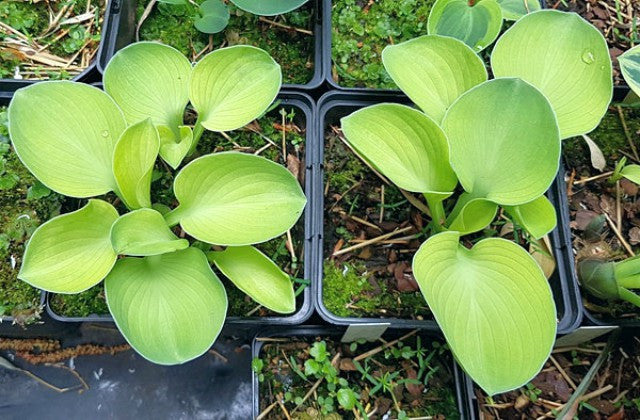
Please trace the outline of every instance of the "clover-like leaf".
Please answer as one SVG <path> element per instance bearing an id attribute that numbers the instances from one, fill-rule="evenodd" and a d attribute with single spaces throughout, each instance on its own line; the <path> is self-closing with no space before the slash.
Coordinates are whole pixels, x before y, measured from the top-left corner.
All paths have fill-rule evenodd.
<path id="1" fill-rule="evenodd" d="M 385 68 L 397 85 L 429 116 L 440 123 L 448 107 L 462 94 L 473 87 L 487 80 L 487 71 L 482 60 L 473 50 L 457 39 L 435 35 L 426 35 L 395 45 L 388 46 L 383 50 L 382 57 Z"/>
<path id="2" fill-rule="evenodd" d="M 99 200 L 90 200 L 86 206 L 74 212 L 61 215 L 50 220 L 36 229 L 27 245 L 18 277 L 35 287 L 55 293 L 77 293 L 86 290 L 100 282 L 110 272 L 118 256 L 111 246 L 110 235 L 111 226 L 118 217 L 117 211 L 109 203 Z"/>
<path id="3" fill-rule="evenodd" d="M 164 217 L 171 226 L 179 222 L 188 234 L 201 241 L 213 244 L 240 246 L 263 242 L 278 236 L 290 229 L 300 217 L 306 203 L 306 198 L 296 178 L 286 168 L 262 157 L 234 152 L 224 152 L 203 156 L 189 163 L 175 178 L 174 191 L 180 206 Z"/>
<path id="4" fill-rule="evenodd" d="M 622 167 L 624 168 L 620 171 L 620 175 L 621 175 L 627 179 L 637 184 L 640 184 L 640 165 L 632 164 Z"/>
<path id="5" fill-rule="evenodd" d="M 451 195 L 458 181 L 448 162 L 448 152 L 447 139 L 438 125 L 423 113 L 403 105 L 386 103 L 372 106 L 359 110 L 341 120 L 342 129 L 348 142 L 367 160 L 399 187 L 409 191 L 425 193 L 437 197 L 441 200 Z"/>
<path id="6" fill-rule="evenodd" d="M 529 13 L 537 11 L 541 9 L 541 6 L 539 0 L 497 0 L 499 5 L 502 10 L 502 15 L 505 20 L 517 20 Z"/>
<path id="7" fill-rule="evenodd" d="M 104 86 L 106 91 L 116 102 L 123 111 L 129 125 L 151 118 L 156 126 L 166 126 L 173 131 L 176 138 L 180 138 L 178 128 L 183 122 L 183 115 L 189 99 L 188 92 L 189 81 L 192 69 L 191 63 L 182 53 L 172 47 L 154 42 L 137 42 L 119 50 L 109 62 L 104 73 Z"/>
<path id="8" fill-rule="evenodd" d="M 221 331 L 227 312 L 227 296 L 223 285 L 211 269 L 204 252 L 192 247 L 181 251 L 142 258 L 127 257 L 119 260 L 105 280 L 105 294 L 109 309 L 119 330 L 134 349 L 149 361 L 163 365 L 173 365 L 183 363 L 198 357 L 208 351 Z"/>
<path id="9" fill-rule="evenodd" d="M 463 193 L 459 198 L 454 208 L 447 219 L 447 229 L 459 232 L 461 236 L 482 230 L 490 224 L 496 216 L 498 208 L 497 204 L 484 198 L 477 198 L 467 193 Z"/>
<path id="10" fill-rule="evenodd" d="M 200 4 L 199 9 L 200 16 L 194 20 L 194 26 L 201 32 L 208 34 L 214 34 L 220 32 L 225 29 L 229 22 L 230 14 L 227 5 L 220 0 L 206 0 Z"/>
<path id="11" fill-rule="evenodd" d="M 576 14 L 550 10 L 542 10 L 527 15 L 516 22 L 496 43 L 491 58 L 491 66 L 495 77 L 517 77 L 529 82 L 543 93 L 552 105 L 557 117 L 562 139 L 587 133 L 596 128 L 606 112 L 612 97 L 613 87 L 611 61 L 606 41 L 600 31 Z"/>
<path id="12" fill-rule="evenodd" d="M 261 115 L 269 106 L 277 96 L 282 82 L 281 68 L 266 51 L 250 46 L 240 45 L 216 50 L 208 54 L 196 64 L 193 70 L 190 86 L 190 99 L 199 116 L 199 120 L 203 127 L 212 131 L 228 131 L 242 127 Z"/>
<path id="13" fill-rule="evenodd" d="M 269 1 L 261 0 L 231 0 L 237 7 L 253 14 L 265 16 L 273 16 L 290 12 L 300 7 L 309 0 L 267 0 Z"/>
<path id="14" fill-rule="evenodd" d="M 8 108 L 9 131 L 16 153 L 25 166 L 47 187 L 61 194 L 73 197 L 83 198 L 105 194 L 116 187 L 112 171 L 112 162 L 114 145 L 127 126 L 120 110 L 109 96 L 97 88 L 84 84 L 66 81 L 48 81 L 31 85 L 16 92 Z"/>
<path id="15" fill-rule="evenodd" d="M 553 182 L 559 167 L 560 145 L 559 131 L 553 110 L 544 95 L 531 85 L 519 79 L 495 79 L 482 84 L 464 94 L 452 105 L 443 121 L 442 127 L 448 139 L 451 165 L 464 189 L 474 198 L 484 198 L 502 205 L 515 205 L 527 203 L 543 194 Z"/>
<path id="16" fill-rule="evenodd" d="M 150 187 L 153 169 L 160 147 L 160 142 L 157 131 L 150 118 L 127 128 L 118 141 L 115 146 L 113 161 L 113 172 L 118 187 L 117 192 L 129 209 L 137 209 L 143 207 L 151 207 L 150 192 Z"/>
<path id="17" fill-rule="evenodd" d="M 491 395 L 515 389 L 525 384 L 539 372 L 547 359 L 555 341 L 556 327 L 556 309 L 548 282 L 535 260 L 523 248 L 512 242 L 497 238 L 483 239 L 470 250 L 459 244 L 459 234 L 455 232 L 444 232 L 431 237 L 420 248 L 413 259 L 413 271 L 420 288 L 454 355 L 463 368 L 481 388 Z"/>
<path id="18" fill-rule="evenodd" d="M 637 45 L 619 56 L 618 59 L 623 77 L 631 89 L 636 95 L 640 96 L 640 45 Z"/>
<path id="19" fill-rule="evenodd" d="M 496 0 L 437 0 L 430 12 L 428 23 L 428 33 L 452 37 L 460 40 L 476 51 L 481 51 L 495 41 L 502 27 L 502 9 Z"/>
<path id="20" fill-rule="evenodd" d="M 241 290 L 261 305 L 278 313 L 288 314 L 294 312 L 296 307 L 296 300 L 292 280 L 273 261 L 257 249 L 251 246 L 229 247 L 225 250 L 220 252 L 212 252 L 209 257 L 223 274 Z"/>
<path id="21" fill-rule="evenodd" d="M 118 218 L 113 224 L 110 235 L 112 245 L 114 250 L 119 254 L 133 256 L 147 256 L 163 254 L 185 249 L 190 245 L 187 239 L 179 239 L 168 227 L 163 217 L 158 211 L 152 209 L 144 208 L 126 214 Z"/>
<path id="22" fill-rule="evenodd" d="M 511 216 L 516 224 L 522 227 L 536 239 L 541 238 L 555 228 L 557 221 L 555 209 L 552 203 L 545 196 L 541 196 L 531 202 L 515 206 L 506 206 L 505 209 Z"/>
<path id="23" fill-rule="evenodd" d="M 179 137 L 176 137 L 174 131 L 165 126 L 158 126 L 158 133 L 160 137 L 160 149 L 159 153 L 162 158 L 166 162 L 174 169 L 178 167 L 193 148 L 193 142 L 194 138 L 192 129 L 188 126 L 179 126 L 178 129 Z"/>

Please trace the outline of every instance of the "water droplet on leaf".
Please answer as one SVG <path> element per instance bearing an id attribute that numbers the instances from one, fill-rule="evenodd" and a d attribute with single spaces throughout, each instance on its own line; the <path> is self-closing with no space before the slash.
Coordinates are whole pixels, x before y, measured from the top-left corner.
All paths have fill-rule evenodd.
<path id="1" fill-rule="evenodd" d="M 593 54 L 590 50 L 586 49 L 582 54 L 581 58 L 583 62 L 589 65 L 593 63 L 595 60 L 595 58 Z"/>
<path id="2" fill-rule="evenodd" d="M 109 136 L 109 132 L 107 130 L 103 130 L 101 134 L 103 138 L 104 136 L 105 138 Z"/>

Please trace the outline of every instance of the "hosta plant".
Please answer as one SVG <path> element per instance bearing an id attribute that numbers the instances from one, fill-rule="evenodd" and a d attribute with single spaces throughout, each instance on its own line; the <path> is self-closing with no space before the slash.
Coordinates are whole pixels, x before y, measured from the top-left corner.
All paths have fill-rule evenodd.
<path id="1" fill-rule="evenodd" d="M 461 237 L 483 230 L 501 211 L 535 238 L 542 238 L 557 225 L 554 208 L 544 195 L 558 171 L 562 139 L 589 131 L 598 125 L 612 96 L 612 68 L 605 41 L 600 32 L 577 15 L 545 10 L 525 15 L 498 40 L 491 57 L 493 80 L 489 80 L 485 64 L 473 49 L 457 39 L 432 34 L 384 49 L 383 61 L 388 73 L 420 109 L 386 102 L 359 110 L 340 121 L 347 141 L 360 156 L 400 188 L 423 195 L 431 213 L 430 236 L 422 245 L 413 259 L 413 272 L 422 292 L 459 363 L 489 395 L 521 387 L 540 371 L 552 348 L 556 332 L 556 310 L 549 283 L 535 259 L 518 244 L 498 237 L 480 240 L 470 249 L 459 242 Z"/>
<path id="2" fill-rule="evenodd" d="M 580 262 L 578 266 L 578 272 L 581 284 L 589 293 L 598 298 L 608 301 L 618 301 L 623 300 L 631 303 L 640 308 L 640 296 L 629 289 L 640 289 L 640 259 L 634 257 L 623 261 L 617 262 L 608 262 L 597 259 L 588 259 Z"/>
<path id="3" fill-rule="evenodd" d="M 638 96 L 640 96 L 640 45 L 637 45 L 624 53 L 618 58 L 622 74 L 625 80 L 633 92 Z"/>
<path id="4" fill-rule="evenodd" d="M 183 166 L 174 178 L 173 189 L 177 205 L 173 210 L 154 205 L 150 192 L 152 172 L 158 155 L 175 170 L 193 150 L 204 130 L 223 131 L 238 129 L 261 115 L 273 101 L 281 85 L 280 68 L 265 51 L 252 47 L 238 46 L 213 51 L 194 66 L 175 49 L 156 43 L 137 43 L 119 51 L 105 69 L 104 90 L 74 82 L 44 82 L 17 91 L 8 109 L 11 142 L 22 162 L 46 187 L 66 196 L 82 199 L 114 193 L 118 200 L 92 198 L 79 210 L 53 218 L 35 231 L 25 251 L 19 278 L 38 288 L 57 293 L 79 293 L 104 280 L 106 300 L 115 323 L 133 348 L 150 361 L 166 365 L 186 362 L 206 352 L 219 334 L 227 313 L 226 291 L 209 264 L 214 264 L 233 283 L 259 303 L 279 313 L 291 313 L 296 309 L 292 281 L 272 261 L 251 245 L 271 239 L 289 230 L 302 214 L 306 200 L 299 183 L 287 169 L 262 157 L 232 152 L 203 155 Z M 193 129 L 182 121 L 188 102 L 199 115 Z"/>

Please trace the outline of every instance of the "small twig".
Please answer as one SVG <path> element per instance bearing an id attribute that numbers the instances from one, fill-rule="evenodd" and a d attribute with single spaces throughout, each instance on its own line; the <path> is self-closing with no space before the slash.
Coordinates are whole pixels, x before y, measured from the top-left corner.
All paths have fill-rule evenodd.
<path id="1" fill-rule="evenodd" d="M 629 255 L 630 256 L 634 258 L 635 254 L 632 249 L 628 242 L 626 241 L 609 216 L 606 212 L 603 212 L 604 215 L 608 223 L 615 234 L 622 244 L 625 249 Z"/>
<path id="2" fill-rule="evenodd" d="M 621 196 L 620 181 L 616 181 L 616 217 L 617 227 L 618 231 L 622 231 L 622 222 L 621 201 Z"/>
<path id="3" fill-rule="evenodd" d="M 553 356 L 550 356 L 550 360 L 558 370 L 562 376 L 573 389 L 575 391 L 577 388 L 576 384 L 573 381 L 568 375 L 566 372 L 557 361 Z"/>
<path id="4" fill-rule="evenodd" d="M 267 416 L 269 412 L 271 412 L 278 404 L 279 403 L 275 402 L 270 405 L 261 413 L 256 417 L 256 420 L 261 420 Z"/>
<path id="5" fill-rule="evenodd" d="M 295 413 L 304 403 L 317 389 L 321 384 L 325 378 L 321 376 L 314 384 L 311 388 L 305 395 L 302 400 L 291 412 L 291 414 Z M 333 358 L 331 361 L 331 365 L 335 367 L 337 364 L 341 356 L 341 353 L 337 353 Z"/>
<path id="6" fill-rule="evenodd" d="M 214 349 L 210 349 L 208 352 L 214 356 L 219 359 L 224 363 L 228 363 L 228 358 L 227 358 L 215 350 Z"/>
<path id="7" fill-rule="evenodd" d="M 634 143 L 626 122 L 622 108 L 618 105 L 616 106 L 620 120 L 622 124 L 623 129 L 626 138 L 631 148 L 634 157 L 636 161 L 639 161 L 640 159 L 638 152 Z"/>
<path id="8" fill-rule="evenodd" d="M 383 221 L 384 215 L 385 195 L 385 187 L 383 183 L 381 186 L 381 202 L 380 206 L 379 223 L 382 223 Z"/>
<path id="9" fill-rule="evenodd" d="M 365 359 L 374 355 L 392 346 L 401 341 L 405 340 L 410 337 L 416 334 L 419 330 L 414 330 L 410 332 L 399 338 L 386 343 L 378 347 L 368 351 L 354 358 L 353 361 L 359 361 Z"/>
<path id="10" fill-rule="evenodd" d="M 157 0 L 150 0 L 143 12 L 136 26 L 135 31 L 135 37 L 136 41 L 140 41 L 139 32 L 141 27 L 144 22 L 150 14 L 153 8 L 157 2 Z"/>
<path id="11" fill-rule="evenodd" d="M 283 29 L 292 30 L 308 35 L 313 35 L 313 31 L 300 28 L 294 27 L 271 20 L 263 16 L 259 16 L 259 21 L 270 24 L 272 25 Z"/>
<path id="12" fill-rule="evenodd" d="M 276 396 L 276 399 L 287 420 L 291 420 L 291 417 L 288 411 L 285 406 L 282 402 L 282 394 L 278 394 L 278 396 Z"/>
<path id="13" fill-rule="evenodd" d="M 587 183 L 596 180 L 608 177 L 612 175 L 614 171 L 610 171 L 610 172 L 603 173 L 598 175 L 587 178 L 580 179 L 575 181 L 573 181 L 573 185 L 579 185 Z"/>
<path id="14" fill-rule="evenodd" d="M 382 232 L 382 229 L 378 226 L 368 221 L 353 215 L 349 215 L 345 212 L 340 212 L 345 215 L 351 219 L 357 222 L 365 225 L 378 230 Z"/>
<path id="15" fill-rule="evenodd" d="M 333 253 L 333 257 L 341 255 L 355 250 L 387 239 L 394 236 L 407 231 L 413 229 L 413 226 L 407 226 L 407 227 L 400 229 L 395 230 L 386 234 L 381 235 L 377 237 L 363 242 L 349 247 L 345 248 Z"/>

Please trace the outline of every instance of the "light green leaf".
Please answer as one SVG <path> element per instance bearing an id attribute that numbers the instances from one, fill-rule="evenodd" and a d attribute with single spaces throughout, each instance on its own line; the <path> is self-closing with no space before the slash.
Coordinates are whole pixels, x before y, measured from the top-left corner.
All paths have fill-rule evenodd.
<path id="1" fill-rule="evenodd" d="M 206 0 L 200 4 L 199 9 L 200 17 L 194 20 L 194 26 L 201 32 L 208 34 L 214 34 L 220 32 L 225 29 L 229 21 L 230 15 L 227 5 L 220 0 Z"/>
<path id="2" fill-rule="evenodd" d="M 620 65 L 623 76 L 625 80 L 631 89 L 636 95 L 640 96 L 640 45 L 637 45 L 624 53 L 617 58 Z"/>
<path id="3" fill-rule="evenodd" d="M 529 13 L 540 10 L 541 8 L 540 2 L 537 0 L 497 0 L 497 1 L 501 8 L 503 17 L 506 20 L 517 20 Z"/>
<path id="4" fill-rule="evenodd" d="M 280 67 L 267 52 L 258 48 L 242 45 L 214 50 L 205 56 L 194 68 L 190 85 L 190 99 L 198 114 L 203 127 L 212 131 L 227 131 L 241 128 L 262 114 L 275 99 L 281 86 L 282 78 Z"/>
<path id="5" fill-rule="evenodd" d="M 201 241 L 213 244 L 240 246 L 263 242 L 277 237 L 292 227 L 301 215 L 306 203 L 306 198 L 297 180 L 286 168 L 262 157 L 234 152 L 225 152 L 203 156 L 189 163 L 177 176 L 174 183 L 174 193 L 181 205 L 164 217 L 171 226 L 177 223 L 191 236 Z"/>
<path id="6" fill-rule="evenodd" d="M 166 126 L 158 126 L 158 133 L 160 137 L 160 155 L 173 169 L 177 169 L 190 151 L 193 145 L 194 138 L 192 129 L 188 126 L 178 126 L 179 140 L 175 135 L 172 129 Z"/>
<path id="7" fill-rule="evenodd" d="M 66 196 L 82 198 L 101 195 L 115 189 L 115 182 L 112 171 L 113 148 L 126 126 L 121 112 L 111 98 L 99 89 L 85 84 L 66 81 L 46 81 L 16 91 L 8 109 L 9 131 L 16 153 L 27 168 L 47 187 Z"/>
<path id="8" fill-rule="evenodd" d="M 555 341 L 556 327 L 556 311 L 550 287 L 542 271 L 535 261 L 523 248 L 512 242 L 496 238 L 482 240 L 470 250 L 459 244 L 459 234 L 455 232 L 444 232 L 431 237 L 420 248 L 413 259 L 413 271 L 422 292 L 458 362 L 477 384 L 490 395 L 508 391 L 524 385 L 540 371 L 548 357 Z"/>
<path id="9" fill-rule="evenodd" d="M 156 0 L 160 3 L 163 3 L 175 5 L 182 5 L 187 4 L 188 1 L 186 0 Z"/>
<path id="10" fill-rule="evenodd" d="M 493 220 L 497 213 L 498 205 L 493 202 L 483 198 L 475 198 L 467 193 L 463 193 L 458 200 L 447 220 L 448 230 L 456 231 L 463 235 L 473 233 L 481 230 L 488 226 Z"/>
<path id="11" fill-rule="evenodd" d="M 640 165 L 631 164 L 627 165 L 621 170 L 620 175 L 637 184 L 640 184 Z"/>
<path id="12" fill-rule="evenodd" d="M 516 224 L 522 227 L 536 239 L 540 239 L 556 227 L 557 221 L 555 209 L 545 195 L 540 197 L 528 203 L 522 204 L 518 206 L 506 206 L 505 209 L 511 216 Z"/>
<path id="13" fill-rule="evenodd" d="M 292 281 L 276 264 L 256 248 L 249 246 L 242 247 L 229 247 L 224 251 L 211 253 L 211 258 L 221 272 L 241 290 L 261 305 L 278 313 L 288 314 L 294 312 L 296 307 L 295 294 Z"/>
<path id="14" fill-rule="evenodd" d="M 527 15 L 516 22 L 496 43 L 491 58 L 492 71 L 496 77 L 518 77 L 530 83 L 541 91 L 548 99 L 556 113 L 561 134 L 563 139 L 587 133 L 596 128 L 606 112 L 612 97 L 613 88 L 611 60 L 606 42 L 600 31 L 576 14 L 550 10 L 542 10 Z"/>
<path id="15" fill-rule="evenodd" d="M 144 208 L 126 214 L 117 219 L 112 226 L 110 236 L 113 248 L 118 254 L 134 256 L 147 256 L 163 254 L 185 249 L 190 245 L 187 239 L 179 239 L 168 227 L 163 217 L 158 211 Z"/>
<path id="16" fill-rule="evenodd" d="M 423 113 L 403 105 L 387 103 L 376 105 L 359 110 L 341 120 L 342 130 L 348 142 L 383 174 L 399 187 L 409 191 L 425 193 L 445 199 L 452 193 L 457 183 L 457 179 L 449 164 L 447 139 L 438 125 Z"/>
<path id="17" fill-rule="evenodd" d="M 178 126 L 183 125 L 183 115 L 189 99 L 188 92 L 189 81 L 192 68 L 188 59 L 176 49 L 169 46 L 153 42 L 138 42 L 119 50 L 109 62 L 104 73 L 104 86 L 106 91 L 116 102 L 123 111 L 128 123 L 132 125 L 150 117 L 156 126 L 166 126 L 173 130 L 175 138 L 179 137 Z"/>
<path id="18" fill-rule="evenodd" d="M 538 90 L 520 79 L 497 79 L 483 83 L 467 92 L 452 105 L 444 119 L 442 126 L 449 142 L 450 162 L 464 189 L 475 198 L 484 198 L 502 205 L 515 205 L 527 203 L 543 194 L 553 182 L 559 167 L 560 151 L 560 140 L 556 120 L 550 104 Z"/>
<path id="19" fill-rule="evenodd" d="M 462 41 L 476 51 L 480 51 L 494 42 L 500 32 L 502 25 L 502 10 L 496 0 L 437 0 L 430 12 L 428 20 L 428 33 L 452 37 Z"/>
<path id="20" fill-rule="evenodd" d="M 273 16 L 290 12 L 300 7 L 309 0 L 271 0 L 267 1 L 263 0 L 231 0 L 235 5 L 241 9 L 257 15 L 268 16 Z"/>
<path id="21" fill-rule="evenodd" d="M 149 118 L 126 129 L 115 146 L 113 161 L 113 171 L 118 188 L 118 194 L 129 209 L 137 209 L 143 207 L 151 207 L 150 192 L 150 187 L 153 169 L 160 147 L 160 143 L 157 131 Z"/>
<path id="22" fill-rule="evenodd" d="M 208 351 L 221 331 L 227 312 L 227 298 L 223 285 L 211 269 L 203 252 L 195 248 L 189 248 L 177 252 L 142 258 L 128 258 L 120 259 L 105 280 L 105 294 L 109 309 L 119 330 L 134 349 L 149 361 L 163 365 L 173 365 L 183 363 L 196 358 Z"/>
<path id="23" fill-rule="evenodd" d="M 462 42 L 456 39 L 434 35 L 427 35 L 398 44 L 388 46 L 383 50 L 382 57 L 385 68 L 397 85 L 429 116 L 439 124 L 448 108 L 462 93 L 487 80 L 487 71 L 481 58 Z"/>
<path id="24" fill-rule="evenodd" d="M 118 213 L 109 203 L 99 200 L 90 200 L 86 206 L 74 212 L 55 217 L 36 229 L 27 245 L 18 277 L 34 287 L 56 293 L 78 293 L 88 289 L 100 282 L 111 270 L 116 260 L 117 256 L 111 245 L 110 232 L 112 224 L 118 217 Z"/>

